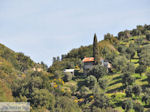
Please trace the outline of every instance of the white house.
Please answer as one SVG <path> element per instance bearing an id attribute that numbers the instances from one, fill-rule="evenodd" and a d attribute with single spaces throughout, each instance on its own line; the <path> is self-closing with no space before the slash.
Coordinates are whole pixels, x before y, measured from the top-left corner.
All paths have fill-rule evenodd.
<path id="1" fill-rule="evenodd" d="M 70 74 L 74 75 L 74 69 L 66 69 L 65 68 L 64 73 L 72 73 Z"/>

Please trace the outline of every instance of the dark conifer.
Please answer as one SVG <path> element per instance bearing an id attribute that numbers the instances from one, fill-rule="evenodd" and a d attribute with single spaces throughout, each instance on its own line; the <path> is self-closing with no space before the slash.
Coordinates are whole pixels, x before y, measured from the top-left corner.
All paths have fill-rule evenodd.
<path id="1" fill-rule="evenodd" d="M 97 37 L 95 33 L 94 36 L 93 47 L 93 51 L 94 63 L 95 65 L 99 64 L 99 60 L 100 62 L 99 57 L 99 50 L 98 46 Z"/>

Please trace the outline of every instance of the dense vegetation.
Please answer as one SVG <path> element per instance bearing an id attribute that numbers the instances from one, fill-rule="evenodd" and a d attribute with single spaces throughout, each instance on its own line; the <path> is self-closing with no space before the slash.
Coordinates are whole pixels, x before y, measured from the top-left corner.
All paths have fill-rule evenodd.
<path id="1" fill-rule="evenodd" d="M 86 46 L 82 46 L 79 48 L 71 50 L 68 54 L 62 55 L 60 59 L 60 57 L 54 57 L 52 66 L 48 67 L 43 62 L 39 63 L 36 63 L 22 53 L 16 53 L 8 48 L 1 44 L 0 45 L 0 102 L 9 101 L 18 101 L 16 102 L 26 101 L 31 103 L 31 111 L 35 112 L 39 111 L 40 112 L 48 111 L 53 112 L 150 112 L 150 25 L 146 25 L 142 26 L 140 25 L 135 29 L 122 31 L 117 34 L 119 35 L 115 37 L 111 34 L 104 35 L 104 39 L 96 44 L 95 45 L 96 51 L 92 45 Z M 97 63 L 88 71 L 87 75 L 84 75 L 83 70 L 83 64 L 81 60 L 85 57 L 92 57 L 96 52 L 96 57 L 101 57 L 110 62 L 112 66 L 111 70 L 107 70 L 107 68 Z M 63 72 L 66 68 L 75 69 L 75 75 L 67 74 Z"/>

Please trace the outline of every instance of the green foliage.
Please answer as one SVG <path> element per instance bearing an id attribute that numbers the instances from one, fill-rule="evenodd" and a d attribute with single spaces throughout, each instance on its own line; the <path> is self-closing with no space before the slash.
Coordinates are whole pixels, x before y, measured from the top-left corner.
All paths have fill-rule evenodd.
<path id="1" fill-rule="evenodd" d="M 144 112 L 144 107 L 139 103 L 134 103 L 133 109 L 134 107 L 135 112 Z"/>
<path id="2" fill-rule="evenodd" d="M 94 104 L 93 105 L 100 108 L 105 108 L 109 107 L 109 101 L 108 97 L 107 97 L 103 94 L 97 94 L 94 99 Z"/>
<path id="3" fill-rule="evenodd" d="M 86 86 L 90 88 L 91 90 L 97 83 L 97 78 L 96 80 L 95 76 L 91 75 L 89 76 L 85 79 Z"/>
<path id="4" fill-rule="evenodd" d="M 67 59 L 63 59 L 62 61 L 57 61 L 54 63 L 53 64 L 53 65 L 48 68 L 48 72 L 53 73 L 55 73 L 55 71 L 64 71 L 64 69 L 71 69 L 76 68 L 74 67 L 78 65 L 81 69 L 82 65 L 81 59 L 77 58 L 65 58 Z"/>
<path id="5" fill-rule="evenodd" d="M 123 73 L 129 72 L 130 73 L 135 73 L 135 67 L 133 63 L 127 63 L 127 64 L 123 70 Z"/>
<path id="6" fill-rule="evenodd" d="M 13 100 L 13 98 L 11 90 L 9 87 L 7 87 L 6 83 L 2 80 L 0 78 L 0 102 L 10 102 L 8 101 L 12 102 Z"/>
<path id="7" fill-rule="evenodd" d="M 56 108 L 55 112 L 82 112 L 78 105 L 71 100 L 70 98 L 63 96 L 61 98 L 60 96 L 57 100 L 56 104 Z"/>
<path id="8" fill-rule="evenodd" d="M 99 78 L 98 82 L 100 87 L 103 89 L 106 89 L 107 85 L 108 87 L 108 82 L 107 78 Z"/>
<path id="9" fill-rule="evenodd" d="M 118 71 L 123 71 L 123 70 L 127 63 L 127 59 L 123 56 L 116 56 L 113 61 L 112 64 L 113 67 Z"/>
<path id="10" fill-rule="evenodd" d="M 72 74 L 68 72 L 69 73 L 65 73 L 64 80 L 64 81 L 68 82 L 68 81 L 72 80 L 73 75 Z"/>
<path id="11" fill-rule="evenodd" d="M 140 65 L 136 68 L 135 72 L 140 74 L 140 75 L 144 72 L 146 71 L 146 66 L 142 65 Z"/>
<path id="12" fill-rule="evenodd" d="M 142 98 L 142 102 L 146 102 L 144 103 L 147 104 L 150 102 L 150 88 L 146 88 L 144 94 Z"/>
<path id="13" fill-rule="evenodd" d="M 31 111 L 35 111 L 65 112 L 81 112 L 81 107 L 84 112 L 117 112 L 111 108 L 108 109 L 107 107 L 112 107 L 118 110 L 122 111 L 121 107 L 120 107 L 123 100 L 126 100 L 123 102 L 123 106 L 126 111 L 132 110 L 137 112 L 143 112 L 143 105 L 145 110 L 150 104 L 150 92 L 149 88 L 146 88 L 144 93 L 141 88 L 148 87 L 147 80 L 150 84 L 149 65 L 150 67 L 150 50 L 149 37 L 150 25 L 145 25 L 143 26 L 137 26 L 137 28 L 130 31 L 126 30 L 119 33 L 117 38 L 110 34 L 109 33 L 104 36 L 104 40 L 97 42 L 96 38 L 96 45 L 82 46 L 79 48 L 71 50 L 67 55 L 62 55 L 61 59 L 58 57 L 54 57 L 53 61 L 53 65 L 48 68 L 47 65 L 42 62 L 39 64 L 34 63 L 30 58 L 22 53 L 16 53 L 3 45 L 0 44 L 0 100 L 1 102 L 5 101 L 30 102 L 32 107 Z M 109 73 L 106 77 L 107 71 L 105 67 L 99 65 L 95 66 L 89 71 L 88 76 L 83 76 L 83 64 L 81 60 L 85 57 L 91 57 L 95 55 L 100 56 L 112 64 L 112 69 L 113 73 Z M 72 75 L 64 75 L 63 70 L 69 68 L 73 68 L 78 70 L 78 76 L 74 76 L 72 81 Z M 132 108 L 132 101 L 126 99 L 126 97 L 134 98 L 134 110 Z M 140 77 L 138 74 L 134 74 L 135 70 L 136 66 L 136 73 L 144 74 Z M 67 78 L 65 84 L 61 78 Z M 134 76 L 136 79 L 135 86 L 133 85 L 134 81 Z M 39 68 L 43 72 L 37 72 Z M 103 90 L 106 94 L 100 94 Z M 95 46 L 96 46 L 96 50 L 92 53 Z M 140 104 L 141 100 L 146 103 Z M 134 63 L 129 63 L 129 60 L 133 62 Z M 127 86 L 125 90 L 124 91 L 124 86 Z M 49 73 L 45 72 L 48 70 Z M 94 59 L 98 59 L 97 57 Z"/>
<path id="14" fill-rule="evenodd" d="M 129 110 L 133 108 L 133 104 L 132 100 L 128 99 L 126 100 L 124 100 L 122 104 L 122 108 L 125 109 L 125 112 L 129 112 Z"/>
<path id="15" fill-rule="evenodd" d="M 49 92 L 47 89 L 40 89 L 34 88 L 32 94 L 31 92 L 31 97 L 30 101 L 33 106 L 33 107 L 37 108 L 37 106 L 44 107 L 48 109 L 49 107 L 51 111 L 52 110 L 54 109 L 55 101 L 55 97 L 50 93 Z"/>
<path id="16" fill-rule="evenodd" d="M 58 79 L 62 77 L 63 73 L 62 71 L 56 70 L 54 73 L 54 78 Z"/>
<path id="17" fill-rule="evenodd" d="M 132 58 L 133 58 L 135 54 L 135 49 L 132 47 L 128 48 L 127 47 L 126 51 L 129 56 L 130 62 Z"/>
<path id="18" fill-rule="evenodd" d="M 111 44 L 116 45 L 118 44 L 118 39 L 113 36 L 112 34 L 108 33 L 105 35 L 104 36 L 104 40 L 108 40 Z"/>
<path id="19" fill-rule="evenodd" d="M 89 70 L 88 75 L 92 75 L 96 77 L 97 79 L 97 80 L 102 77 L 106 75 L 107 74 L 107 70 L 106 67 L 105 67 L 101 65 L 97 65 L 93 67 Z"/>
<path id="20" fill-rule="evenodd" d="M 134 85 L 132 89 L 133 92 L 135 96 L 139 96 L 141 94 L 142 90 L 140 86 L 138 85 Z"/>
<path id="21" fill-rule="evenodd" d="M 121 53 L 125 53 L 127 48 L 126 46 L 120 45 L 118 47 L 118 51 Z"/>
<path id="22" fill-rule="evenodd" d="M 126 91 L 125 89 L 126 97 L 132 97 L 132 92 L 133 94 L 132 87 L 133 86 L 127 86 Z"/>
<path id="23" fill-rule="evenodd" d="M 135 79 L 133 77 L 132 78 L 130 73 L 124 73 L 122 77 L 122 82 L 125 87 L 129 85 L 132 85 L 134 83 Z"/>
<path id="24" fill-rule="evenodd" d="M 87 96 L 85 95 L 89 94 L 89 88 L 85 86 L 82 86 L 80 90 L 81 97 L 82 96 Z"/>
<path id="25" fill-rule="evenodd" d="M 147 80 L 150 86 L 150 72 L 149 72 L 145 75 L 147 75 Z"/>
<path id="26" fill-rule="evenodd" d="M 24 71 L 23 72 L 31 67 L 33 67 L 34 63 L 33 62 L 29 57 L 23 55 L 25 54 L 22 53 L 17 53 L 17 58 L 16 56 L 17 59 L 20 71 Z"/>
<path id="27" fill-rule="evenodd" d="M 144 112 L 150 112 L 150 109 L 149 109 Z"/>
<path id="28" fill-rule="evenodd" d="M 150 41 L 150 33 L 149 31 L 146 35 L 146 39 Z"/>
<path id="29" fill-rule="evenodd" d="M 94 63 L 95 65 L 99 64 L 99 50 L 97 38 L 96 34 L 94 35 L 93 46 L 93 51 Z"/>
<path id="30" fill-rule="evenodd" d="M 122 31 L 118 33 L 118 39 L 120 40 L 129 39 L 127 38 L 131 37 L 130 31 L 128 30 L 124 30 L 126 31 Z"/>

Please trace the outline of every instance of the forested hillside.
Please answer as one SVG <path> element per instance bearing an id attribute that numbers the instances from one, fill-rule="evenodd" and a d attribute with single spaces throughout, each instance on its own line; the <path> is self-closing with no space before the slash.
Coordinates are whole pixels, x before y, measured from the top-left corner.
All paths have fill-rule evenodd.
<path id="1" fill-rule="evenodd" d="M 93 57 L 93 47 L 92 43 L 88 46 L 81 46 L 80 48 L 72 49 L 68 54 L 64 54 L 60 57 L 53 57 L 53 64 L 49 67 L 42 62 L 40 63 L 36 63 L 22 53 L 17 53 L 8 48 L 0 43 L 0 102 L 7 102 L 11 101 L 16 102 L 30 102 L 32 112 L 149 112 L 150 110 L 150 25 L 143 25 L 145 26 L 138 25 L 135 29 L 131 30 L 127 30 L 119 32 L 117 36 L 113 36 L 112 34 L 108 33 L 104 36 L 104 40 L 98 42 L 98 52 L 99 56 L 111 64 L 111 70 L 106 70 L 108 69 L 100 64 L 96 64 L 90 69 L 86 75 L 84 73 L 83 66 L 84 66 L 82 61 L 84 57 Z M 64 73 L 64 69 L 74 69 L 74 75 L 68 73 Z"/>
<path id="2" fill-rule="evenodd" d="M 93 45 L 86 46 L 82 46 L 79 48 L 71 50 L 68 54 L 63 55 L 60 57 L 53 57 L 53 66 L 49 67 L 48 71 L 54 74 L 56 78 L 62 78 L 65 82 L 65 91 L 71 91 L 72 96 L 80 107 L 84 112 L 103 112 L 107 111 L 108 112 L 112 111 L 119 112 L 125 111 L 138 112 L 142 112 L 147 111 L 150 107 L 150 101 L 149 103 L 150 96 L 149 92 L 150 56 L 150 25 L 144 25 L 144 26 L 139 25 L 135 29 L 122 31 L 118 33 L 118 36 L 114 36 L 109 33 L 104 36 L 104 40 L 98 42 L 99 50 L 99 55 L 106 60 L 111 63 L 112 67 L 111 72 L 105 72 L 105 68 L 97 65 L 90 70 L 89 71 L 88 75 L 85 76 L 83 72 L 83 66 L 82 59 L 85 57 L 93 57 Z M 63 74 L 63 69 L 70 68 L 75 69 L 75 76 L 71 76 L 70 74 Z"/>

